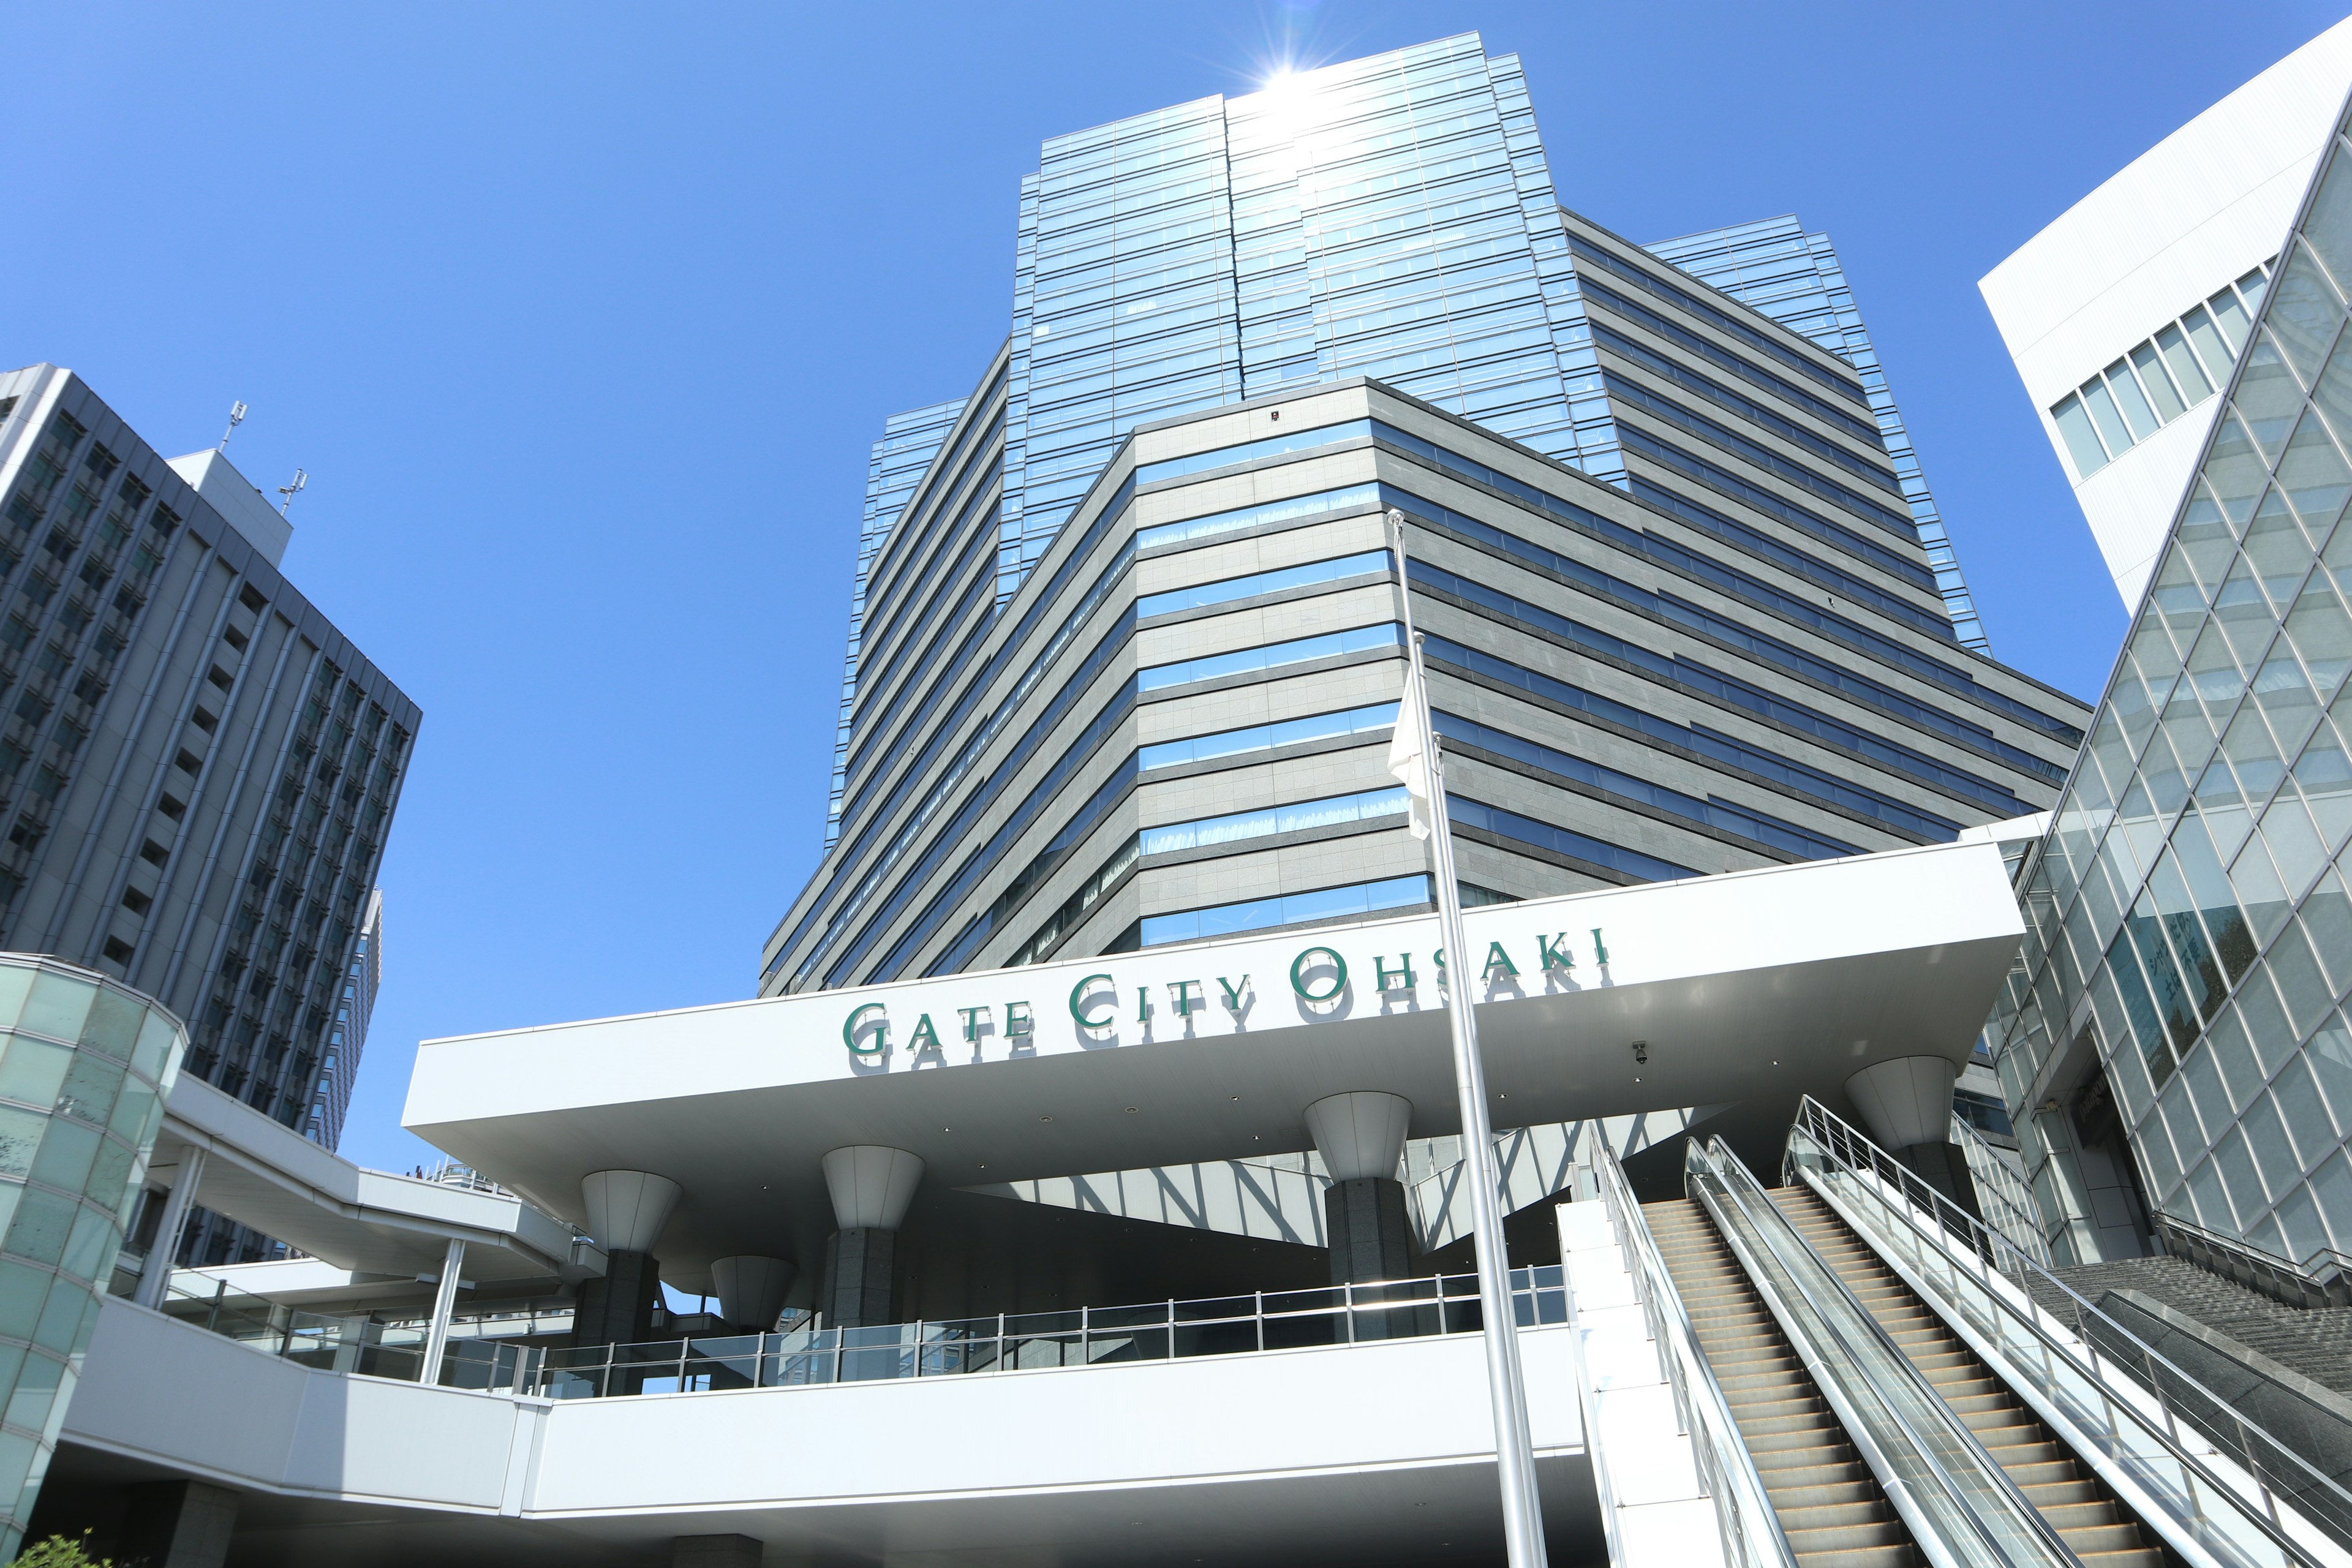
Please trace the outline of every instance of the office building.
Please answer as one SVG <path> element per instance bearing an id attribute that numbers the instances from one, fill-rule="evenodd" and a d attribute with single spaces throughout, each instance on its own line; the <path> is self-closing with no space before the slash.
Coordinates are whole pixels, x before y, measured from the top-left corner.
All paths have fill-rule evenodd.
<path id="1" fill-rule="evenodd" d="M 2325 1273 L 2352 1245 L 2352 1029 L 2338 1008 L 2352 987 L 2352 900 L 2336 859 L 2352 831 L 2351 617 L 2343 601 L 2352 526 L 2338 523 L 2352 491 L 2352 346 L 2337 345 L 2352 277 L 2352 167 L 2338 130 L 2295 223 L 2267 242 L 2278 257 L 2216 411 L 2052 833 L 2021 884 L 2032 925 L 2001 1016 L 2000 1068 L 2019 1126 L 2054 1254 L 2082 1261 L 2202 1243 L 2206 1235 Z"/>
<path id="2" fill-rule="evenodd" d="M 871 469 L 878 504 L 925 468 L 862 558 L 835 842 L 757 999 L 425 1041 L 403 1121 L 461 1164 L 446 1184 L 362 1170 L 195 1077 L 173 1086 L 152 1163 L 168 1202 L 116 1267 L 31 1524 L 185 1568 L 244 1560 L 699 1567 L 987 1561 L 1307 1568 L 1495 1563 L 1499 1516 L 1448 1012 L 1475 1007 L 1495 1121 L 1516 1331 L 1550 1560 L 1624 1568 L 1979 1561 L 1994 1542 L 2019 1563 L 2336 1568 L 2352 1544 L 2352 1494 L 2235 1415 L 2223 1439 L 2125 1390 L 2133 1341 L 2062 1331 L 2020 1291 L 2047 1252 L 1952 1096 L 2024 934 L 2014 882 L 2082 712 L 1958 643 L 1852 364 L 1578 217 L 1522 208 L 1534 149 L 1514 70 L 1465 39 L 1293 80 L 1278 103 L 1199 104 L 1083 137 L 1150 192 L 1217 134 L 1244 145 L 1234 181 L 1318 183 L 1326 166 L 1486 227 L 1360 267 L 1460 305 L 1458 331 L 1418 337 L 1417 388 L 1320 357 L 1376 313 L 1315 303 L 1339 268 L 1307 268 L 1305 316 L 1258 292 L 1234 331 L 1242 379 L 1205 407 L 1221 339 L 1183 323 L 1127 362 L 1115 328 L 1154 300 L 1101 293 L 1111 366 L 1090 394 L 1057 364 L 1056 396 L 1106 396 L 1108 447 L 1083 485 L 1048 494 L 1040 369 L 1001 353 L 972 397 L 895 422 Z M 1467 879 L 1466 952 L 1444 963 L 1421 847 L 1399 828 L 1381 761 L 1399 692 L 1388 506 L 1403 510 Z M 1050 157 L 1024 209 L 1027 321 L 1077 336 L 1054 212 L 1129 209 Z M 192 1206 L 284 1237 L 299 1257 L 174 1269 Z M 1309 249 L 1395 215 L 1334 203 L 1307 224 L 1271 199 L 1234 226 Z M 1153 261 L 1139 213 L 1111 263 L 1213 279 L 1216 249 Z M 1495 356 L 1521 356 L 1495 405 L 1517 436 L 1465 412 Z M 1516 311 L 1532 278 L 1544 309 L 1489 341 L 1468 302 Z M 1027 491 L 1009 512 L 1005 432 L 1024 419 Z M 2246 1363 L 2245 1405 L 2298 1387 Z M 1191 236 L 1223 232 L 1177 192 L 1171 220 Z M 663 1286 L 718 1309 L 670 1314 Z"/>
<path id="3" fill-rule="evenodd" d="M 1979 287 L 2127 610 L 2137 611 L 2193 468 L 2272 275 L 2280 242 L 2352 84 L 2352 19 L 2331 27 L 2184 125 L 2074 205 L 1984 277 Z"/>
<path id="4" fill-rule="evenodd" d="M 1558 205 L 1517 63 L 1465 35 L 1054 139 L 1022 192 L 1012 337 L 963 401 L 898 416 L 878 447 L 869 495 L 884 497 L 885 452 L 932 455 L 894 520 L 868 505 L 830 848 L 765 948 L 762 994 L 905 979 L 1426 907 L 1431 890 L 1383 756 L 1403 668 L 1387 510 L 1406 513 L 1412 584 L 1447 745 L 1465 897 L 1496 901 L 1923 845 L 2050 805 L 2082 735 L 2082 706 L 1963 646 L 1916 513 L 1916 468 L 1888 456 L 1884 385 L 1832 351 Z"/>
<path id="5" fill-rule="evenodd" d="M 1977 652 L 1990 653 L 1989 642 L 1961 569 L 1832 243 L 1825 233 L 1809 233 L 1792 214 L 1649 245 L 1646 249 L 1812 340 L 1853 364 L 1867 393 L 1889 460 L 1895 470 L 1958 640 Z"/>
<path id="6" fill-rule="evenodd" d="M 418 710 L 281 574 L 291 525 L 215 449 L 165 461 L 69 371 L 45 364 L 0 375 L 0 948 L 47 953 L 121 979 L 188 1022 L 188 1070 L 288 1125 L 332 1138 L 341 1118 L 311 1115 L 343 1016 L 385 840 L 418 722 Z M 190 1237 L 199 1257 L 252 1253 L 258 1239 L 209 1221 Z"/>
<path id="7" fill-rule="evenodd" d="M 352 960 L 330 1032 L 310 1113 L 302 1130 L 307 1136 L 331 1149 L 338 1147 L 383 974 L 383 897 L 380 889 L 372 892 L 361 921 Z"/>

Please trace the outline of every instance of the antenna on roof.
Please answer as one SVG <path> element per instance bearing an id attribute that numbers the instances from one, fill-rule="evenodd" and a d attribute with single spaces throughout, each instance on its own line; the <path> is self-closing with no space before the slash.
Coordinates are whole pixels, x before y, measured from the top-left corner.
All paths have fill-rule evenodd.
<path id="1" fill-rule="evenodd" d="M 287 515 L 293 497 L 306 488 L 308 478 L 306 470 L 299 468 L 289 485 L 279 487 L 278 491 L 284 499 L 281 502 L 281 517 Z"/>
<path id="2" fill-rule="evenodd" d="M 244 420 L 247 412 L 247 405 L 243 400 L 235 402 L 230 412 L 228 426 L 216 449 L 224 453 L 231 435 Z"/>

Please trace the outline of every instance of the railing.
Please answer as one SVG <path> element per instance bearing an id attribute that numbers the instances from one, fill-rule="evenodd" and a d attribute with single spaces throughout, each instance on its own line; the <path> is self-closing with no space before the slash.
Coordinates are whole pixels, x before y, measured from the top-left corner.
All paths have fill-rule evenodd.
<path id="1" fill-rule="evenodd" d="M 1601 1194 L 1630 1268 L 1633 1288 L 1673 1393 L 1679 1428 L 1690 1438 L 1702 1488 L 1715 1504 L 1727 1568 L 1794 1568 L 1795 1558 L 1657 1246 L 1614 1152 L 1603 1147 L 1595 1169 Z"/>
<path id="2" fill-rule="evenodd" d="M 2183 1558 L 2200 1568 L 2300 1568 L 2352 1562 L 2352 1496 L 2058 1279 L 2005 1237 L 1969 1215 L 1809 1096 L 1790 1135 L 1789 1167 L 1849 1219 L 1914 1290 Z"/>
<path id="3" fill-rule="evenodd" d="M 236 1342 L 253 1350 L 317 1370 L 418 1382 L 427 1329 L 422 1321 L 385 1323 L 368 1317 L 313 1313 L 279 1305 L 232 1289 L 226 1281 L 214 1279 L 211 1292 L 194 1291 L 176 1282 L 168 1287 L 161 1310 L 173 1318 Z M 443 1386 L 529 1392 L 537 1386 L 545 1352 L 538 1347 L 504 1342 L 493 1338 L 458 1338 L 448 1342 L 436 1382 Z"/>
<path id="4" fill-rule="evenodd" d="M 1686 1172 L 1690 1191 L 1701 1202 L 1930 1563 L 1937 1568 L 2081 1568 L 2073 1552 L 1887 1332 L 1803 1237 L 1722 1139 L 1688 1144 Z"/>
<path id="5" fill-rule="evenodd" d="M 2052 1262 L 2032 1188 L 2021 1172 L 2003 1159 L 1997 1148 L 1972 1124 L 1955 1113 L 1950 1121 L 1950 1140 L 1962 1149 L 1986 1222 L 2037 1263 L 2046 1268 Z"/>
<path id="6" fill-rule="evenodd" d="M 2298 1265 L 2231 1237 L 2159 1211 L 2152 1216 L 2153 1225 L 2166 1253 L 2217 1273 L 2283 1304 L 2305 1310 L 2352 1307 L 2352 1258 L 2330 1248 L 2318 1248 Z"/>
<path id="7" fill-rule="evenodd" d="M 797 1386 L 1113 1364 L 1477 1332 L 1482 1325 L 1475 1275 L 1459 1275 L 1240 1296 L 858 1328 L 813 1330 L 548 1351 L 531 1392 L 556 1399 Z M 1566 1300 L 1561 1268 L 1556 1265 L 1512 1271 L 1516 1321 L 1522 1327 L 1566 1322 Z"/>

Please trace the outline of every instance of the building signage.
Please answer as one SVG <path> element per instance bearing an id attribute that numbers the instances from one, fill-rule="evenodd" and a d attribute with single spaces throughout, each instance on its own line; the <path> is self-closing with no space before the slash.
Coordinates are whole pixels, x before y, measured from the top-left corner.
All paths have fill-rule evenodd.
<path id="1" fill-rule="evenodd" d="M 1128 987 L 1108 969 L 1079 978 L 1064 997 L 1044 1004 L 1058 1030 L 1062 1012 L 1079 1046 L 1115 1045 L 1122 1024 L 1137 1025 L 1146 1039 L 1163 1027 L 1183 1036 L 1195 1032 L 1195 1018 L 1244 1031 L 1257 997 L 1251 973 L 1158 979 Z M 967 1004 L 942 1011 L 946 1031 L 929 1010 L 895 1017 L 884 1000 L 858 1004 L 844 1018 L 840 1037 L 854 1059 L 871 1065 L 899 1048 L 919 1067 L 929 1058 L 943 1065 L 950 1038 L 961 1039 L 976 1060 L 992 1041 L 1015 1056 L 1034 1049 L 1041 1023 L 1037 1003 L 1025 999 Z M 1432 1007 L 1449 982 L 1444 949 L 1429 953 L 1426 969 L 1417 969 L 1412 952 L 1374 954 L 1351 969 L 1349 958 L 1334 946 L 1320 942 L 1297 951 L 1281 979 L 1294 1005 L 1307 1022 L 1349 1016 L 1359 1000 L 1367 1000 L 1384 1013 Z M 1478 975 L 1487 1002 L 1581 988 L 1585 976 L 1606 984 L 1611 956 L 1601 928 L 1591 928 L 1580 939 L 1566 931 L 1531 932 L 1514 941 L 1489 940 Z M 1171 952 L 1171 965 L 1188 954 Z M 1580 971 L 1580 953 L 1590 964 Z"/>

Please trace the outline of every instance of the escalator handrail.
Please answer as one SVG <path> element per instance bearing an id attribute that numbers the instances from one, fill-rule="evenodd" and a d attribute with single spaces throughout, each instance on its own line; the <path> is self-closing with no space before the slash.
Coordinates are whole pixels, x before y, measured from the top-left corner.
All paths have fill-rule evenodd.
<path id="1" fill-rule="evenodd" d="M 2245 1502 L 2238 1488 L 2182 1443 L 2172 1403 L 2163 1393 L 2167 1377 L 2229 1415 L 2241 1432 L 2242 1451 L 2251 1458 L 2260 1438 L 2264 1459 L 2248 1464 L 2245 1473 L 2262 1495 L 2262 1508 L 2243 1510 L 2244 1518 L 2297 1563 L 2318 1563 L 2305 1545 L 2293 1538 L 2279 1517 L 2280 1499 L 2263 1472 L 2264 1463 L 2277 1462 L 2317 1492 L 2338 1500 L 2352 1518 L 2352 1494 L 2237 1412 L 2234 1407 L 2046 1269 L 1999 1230 L 1982 1223 L 1809 1095 L 1802 1100 L 1790 1138 L 1804 1135 L 1825 1158 L 1903 1194 L 1907 1204 L 1899 1205 L 1864 1181 L 1856 1184 L 1954 1261 L 2035 1283 L 2061 1294 L 2074 1318 L 2073 1343 L 2053 1333 L 2040 1320 L 2048 1310 L 2026 1297 L 2031 1308 L 1988 1286 L 1983 1293 L 2041 1346 L 2107 1394 L 2106 1403 L 2162 1445 L 2176 1462 L 2194 1472 L 2217 1495 Z M 2159 1425 L 2130 1401 L 2113 1397 L 2114 1381 L 2101 1366 L 2103 1361 L 2154 1397 L 2165 1419 Z M 2145 1363 L 2144 1373 L 2135 1373 L 2125 1359 L 2102 1347 L 2090 1330 L 2095 1321 L 2101 1335 L 2129 1345 Z M 2336 1533 L 2326 1521 L 2301 1510 L 2297 1516 L 2331 1536 Z M 1933 1226 L 1919 1218 L 1919 1208 L 1933 1217 Z"/>
<path id="2" fill-rule="evenodd" d="M 1723 1139 L 1688 1143 L 1686 1175 L 1767 1306 L 1799 1354 L 1934 1568 L 2083 1568 L 2079 1559 L 1990 1456 L 1885 1329 L 1798 1231 Z M 1982 1493 L 1997 1500 L 1990 1513 L 1936 1451 L 1935 1439 L 1966 1458 Z M 1804 1305 L 1788 1300 L 1751 1247 L 1740 1226 L 1750 1227 Z M 1929 1487 L 1917 1487 L 1901 1471 L 1890 1441 L 1915 1458 Z M 1856 1380 L 1877 1407 L 1874 1413 L 1856 1401 Z M 1811 1279 L 1801 1280 L 1789 1257 L 1805 1260 Z M 1899 1400 L 1934 1428 L 1924 1432 L 1904 1412 Z M 1822 1344 L 1805 1317 L 1819 1318 L 1819 1332 L 1835 1342 Z M 1731 1224 L 1726 1205 L 1738 1211 L 1739 1225 Z"/>
<path id="3" fill-rule="evenodd" d="M 1677 1290 L 1614 1152 L 1604 1148 L 1594 1168 L 1601 1193 L 1631 1268 L 1633 1283 L 1700 1468 L 1702 1481 L 1714 1500 L 1724 1538 L 1725 1562 L 1733 1568 L 1795 1568 L 1795 1556 Z"/>

